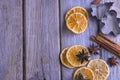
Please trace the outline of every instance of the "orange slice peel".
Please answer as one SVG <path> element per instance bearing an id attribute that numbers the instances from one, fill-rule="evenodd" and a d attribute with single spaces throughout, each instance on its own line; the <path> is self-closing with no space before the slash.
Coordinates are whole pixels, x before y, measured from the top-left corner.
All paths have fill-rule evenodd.
<path id="1" fill-rule="evenodd" d="M 90 80 L 95 80 L 95 78 L 94 74 L 92 70 L 86 67 L 81 67 L 76 70 L 75 71 L 73 74 L 73 80 L 79 80 L 77 79 L 81 77 L 86 78 L 85 80 L 89 79 Z"/>
<path id="2" fill-rule="evenodd" d="M 66 53 L 68 49 L 69 48 L 64 48 L 66 49 L 63 49 L 60 55 L 60 59 L 62 64 L 65 66 L 69 68 L 73 68 L 73 67 L 68 61 L 66 57 Z"/>
<path id="3" fill-rule="evenodd" d="M 85 53 L 85 54 L 89 55 L 90 57 L 90 55 L 87 48 L 84 47 L 80 45 L 75 45 L 71 47 L 70 47 L 67 52 L 66 55 L 66 57 L 68 61 L 72 66 L 77 67 L 86 65 L 88 62 L 89 61 L 84 61 L 82 64 L 80 60 L 79 62 L 78 59 L 76 55 L 78 55 L 80 51 L 81 52 L 83 49 Z"/>
<path id="4" fill-rule="evenodd" d="M 91 71 L 92 69 L 95 75 L 95 79 L 98 80 L 106 80 L 110 72 L 109 68 L 107 64 L 104 60 L 100 59 L 93 59 L 95 60 L 91 60 L 88 64 L 87 67 L 91 69 Z"/>

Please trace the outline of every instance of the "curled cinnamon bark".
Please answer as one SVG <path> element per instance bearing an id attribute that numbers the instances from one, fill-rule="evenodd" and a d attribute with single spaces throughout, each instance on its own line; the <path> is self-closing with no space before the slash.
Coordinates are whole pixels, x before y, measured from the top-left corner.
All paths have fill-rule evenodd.
<path id="1" fill-rule="evenodd" d="M 97 35 L 95 35 L 91 37 L 92 39 L 106 49 L 111 52 L 115 54 L 120 57 L 120 45 L 115 42 L 104 35 L 105 34 L 100 33 Z"/>

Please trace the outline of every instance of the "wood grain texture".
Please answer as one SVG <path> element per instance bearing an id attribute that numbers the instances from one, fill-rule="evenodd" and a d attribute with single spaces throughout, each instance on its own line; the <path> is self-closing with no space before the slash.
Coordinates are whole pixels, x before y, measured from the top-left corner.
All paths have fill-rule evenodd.
<path id="1" fill-rule="evenodd" d="M 22 63 L 22 56 L 23 50 L 22 46 L 23 42 L 22 36 L 23 34 L 22 29 L 23 31 L 22 24 L 22 0 L 0 0 L 0 80 L 22 80 L 22 74 L 23 76 L 22 70 L 23 72 Z"/>
<path id="2" fill-rule="evenodd" d="M 110 74 L 107 80 L 120 80 L 120 75 L 119 77 L 120 73 L 120 64 L 118 64 L 118 65 L 114 67 L 110 67 Z M 101 58 L 105 60 L 106 62 L 108 58 L 113 56 L 116 57 L 117 57 L 118 61 L 119 62 L 120 62 L 120 58 L 115 55 L 112 53 L 104 49 L 102 49 L 102 53 Z M 116 37 L 115 37 L 111 35 L 106 35 L 115 41 L 119 44 L 120 44 L 120 35 L 119 35 Z M 104 1 L 106 0 L 102 0 Z M 119 3 L 119 0 L 118 1 Z"/>
<path id="3" fill-rule="evenodd" d="M 25 3 L 26 3 L 25 7 L 26 13 L 25 11 L 26 19 L 26 39 L 26 80 L 60 80 L 61 76 L 60 75 L 60 71 L 59 54 L 60 47 L 59 30 L 59 15 L 58 10 L 59 12 L 58 0 L 26 0 Z"/>
<path id="4" fill-rule="evenodd" d="M 88 10 L 90 10 L 90 8 L 92 0 L 68 0 L 70 1 L 66 0 L 60 0 L 60 11 L 61 19 L 60 17 L 61 24 L 60 22 L 61 27 L 60 25 L 61 31 L 61 50 L 66 47 L 68 47 L 73 45 L 77 45 L 79 44 L 87 47 L 93 42 L 90 40 L 90 36 L 96 34 L 98 30 L 97 23 L 97 21 L 90 16 L 89 24 L 88 25 L 87 29 L 84 33 L 80 34 L 77 35 L 68 30 L 65 24 L 65 20 L 64 17 L 67 11 L 73 7 L 76 6 L 80 6 L 86 8 Z M 63 66 L 62 67 L 62 80 L 72 80 L 72 76 L 74 69 L 69 69 Z M 91 58 L 93 59 L 94 58 L 98 58 L 100 57 L 99 55 L 93 56 L 92 54 Z"/>

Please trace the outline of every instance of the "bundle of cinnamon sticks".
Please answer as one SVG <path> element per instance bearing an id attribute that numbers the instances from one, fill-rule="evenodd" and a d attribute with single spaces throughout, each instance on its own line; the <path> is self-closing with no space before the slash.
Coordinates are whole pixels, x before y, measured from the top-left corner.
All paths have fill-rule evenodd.
<path id="1" fill-rule="evenodd" d="M 120 45 L 118 44 L 114 41 L 104 35 L 105 34 L 100 33 L 97 35 L 95 35 L 91 37 L 92 39 L 106 49 L 120 57 Z"/>

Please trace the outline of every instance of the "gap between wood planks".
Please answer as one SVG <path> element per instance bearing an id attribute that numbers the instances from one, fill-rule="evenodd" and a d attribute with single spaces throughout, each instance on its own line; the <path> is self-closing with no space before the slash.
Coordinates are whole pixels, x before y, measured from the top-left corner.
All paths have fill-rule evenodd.
<path id="1" fill-rule="evenodd" d="M 25 18 L 26 14 L 25 16 L 26 9 L 25 11 L 25 1 L 27 0 L 22 0 L 22 16 L 23 14 L 22 19 L 23 33 L 23 80 L 26 80 L 26 32 L 25 34 L 26 29 L 25 22 L 26 24 Z"/>
<path id="2" fill-rule="evenodd" d="M 59 56 L 62 49 L 62 47 L 61 44 L 62 46 L 61 39 L 61 25 L 62 27 L 61 22 L 61 13 L 60 15 L 61 11 L 61 6 L 60 8 L 61 3 L 60 0 L 58 0 L 58 6 L 59 10 L 58 15 L 59 15 L 58 19 L 59 17 L 58 21 L 59 19 L 59 31 L 60 43 L 60 49 Z M 61 80 L 62 80 L 62 66 L 60 61 L 60 73 Z M 60 56 L 59 59 L 60 60 Z"/>

